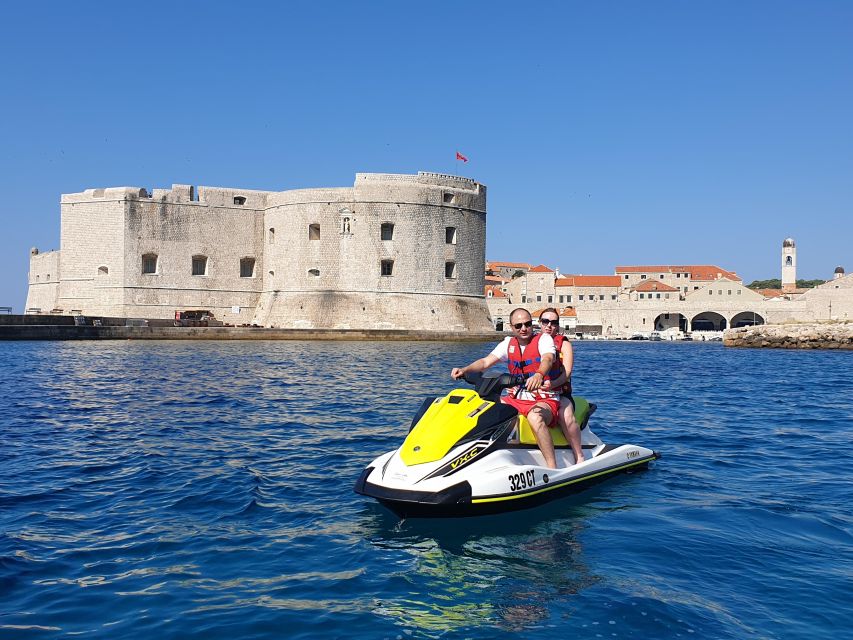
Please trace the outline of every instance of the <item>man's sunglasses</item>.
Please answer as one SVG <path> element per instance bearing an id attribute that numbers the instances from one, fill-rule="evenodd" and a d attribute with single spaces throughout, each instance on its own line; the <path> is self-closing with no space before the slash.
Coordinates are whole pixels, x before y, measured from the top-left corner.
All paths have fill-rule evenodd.
<path id="1" fill-rule="evenodd" d="M 545 325 L 549 325 L 558 326 L 559 324 L 559 319 L 552 319 L 554 320 L 548 319 L 540 318 L 540 324 L 544 326 Z"/>
<path id="2" fill-rule="evenodd" d="M 521 330 L 523 326 L 524 327 L 530 328 L 533 324 L 532 320 L 524 322 L 511 325 L 517 330 Z"/>

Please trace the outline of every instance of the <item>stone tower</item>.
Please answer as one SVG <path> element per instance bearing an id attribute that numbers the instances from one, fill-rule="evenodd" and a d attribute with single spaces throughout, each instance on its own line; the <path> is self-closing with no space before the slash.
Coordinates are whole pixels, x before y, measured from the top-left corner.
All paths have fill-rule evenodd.
<path id="1" fill-rule="evenodd" d="M 794 239 L 789 237 L 784 240 L 782 244 L 782 276 L 781 280 L 783 292 L 790 293 L 796 290 L 796 249 Z"/>

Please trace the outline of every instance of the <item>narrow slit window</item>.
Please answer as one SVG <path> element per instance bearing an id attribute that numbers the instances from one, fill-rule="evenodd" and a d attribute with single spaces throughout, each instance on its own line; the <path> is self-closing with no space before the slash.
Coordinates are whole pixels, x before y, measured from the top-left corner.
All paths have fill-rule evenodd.
<path id="1" fill-rule="evenodd" d="M 275 230 L 274 228 L 270 228 L 268 232 L 268 241 L 271 245 L 275 243 Z"/>
<path id="2" fill-rule="evenodd" d="M 316 240 L 320 240 L 320 226 L 317 222 L 309 225 L 309 240 L 313 241 Z"/>

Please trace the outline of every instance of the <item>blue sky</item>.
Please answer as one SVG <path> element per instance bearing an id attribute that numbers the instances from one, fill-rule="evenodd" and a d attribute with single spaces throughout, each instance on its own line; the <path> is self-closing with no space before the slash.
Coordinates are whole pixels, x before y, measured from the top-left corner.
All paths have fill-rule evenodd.
<path id="1" fill-rule="evenodd" d="M 0 304 L 24 309 L 29 247 L 59 248 L 59 194 L 106 186 L 166 187 L 179 183 L 277 190 L 315 186 L 351 186 L 356 172 L 459 172 L 489 187 L 487 259 L 543 263 L 569 273 L 608 274 L 618 264 L 712 263 L 736 271 L 747 281 L 780 276 L 780 241 L 789 234 L 797 240 L 800 278 L 829 278 L 839 263 L 853 271 L 853 2 L 357 2 L 224 3 L 208 2 L 33 2 L 0 4 L 2 79 L 0 86 Z M 466 166 L 453 162 L 457 148 L 471 160 Z"/>

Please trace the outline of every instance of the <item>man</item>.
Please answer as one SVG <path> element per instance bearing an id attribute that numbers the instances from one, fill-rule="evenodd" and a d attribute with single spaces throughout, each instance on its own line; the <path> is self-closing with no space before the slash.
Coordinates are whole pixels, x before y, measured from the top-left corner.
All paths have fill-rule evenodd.
<path id="1" fill-rule="evenodd" d="M 554 342 L 557 355 L 551 374 L 551 389 L 560 394 L 560 408 L 558 414 L 559 425 L 572 449 L 577 463 L 584 461 L 581 439 L 580 429 L 574 415 L 574 402 L 572 398 L 571 377 L 573 366 L 573 349 L 571 344 L 560 331 L 559 322 L 559 315 L 556 309 L 548 308 L 540 313 L 539 321 L 543 333 L 549 334 Z"/>
<path id="2" fill-rule="evenodd" d="M 513 406 L 528 419 L 547 468 L 557 468 L 553 442 L 548 428 L 558 414 L 560 406 L 558 393 L 549 388 L 551 371 L 555 362 L 556 354 L 553 339 L 546 333 L 533 334 L 532 318 L 529 312 L 522 308 L 516 308 L 510 315 L 510 324 L 514 335 L 506 338 L 488 355 L 464 367 L 452 369 L 451 378 L 458 379 L 470 372 L 481 372 L 499 362 L 507 362 L 510 373 L 524 375 L 527 379 L 523 386 L 516 387 L 509 396 L 504 397 L 501 401 Z"/>

